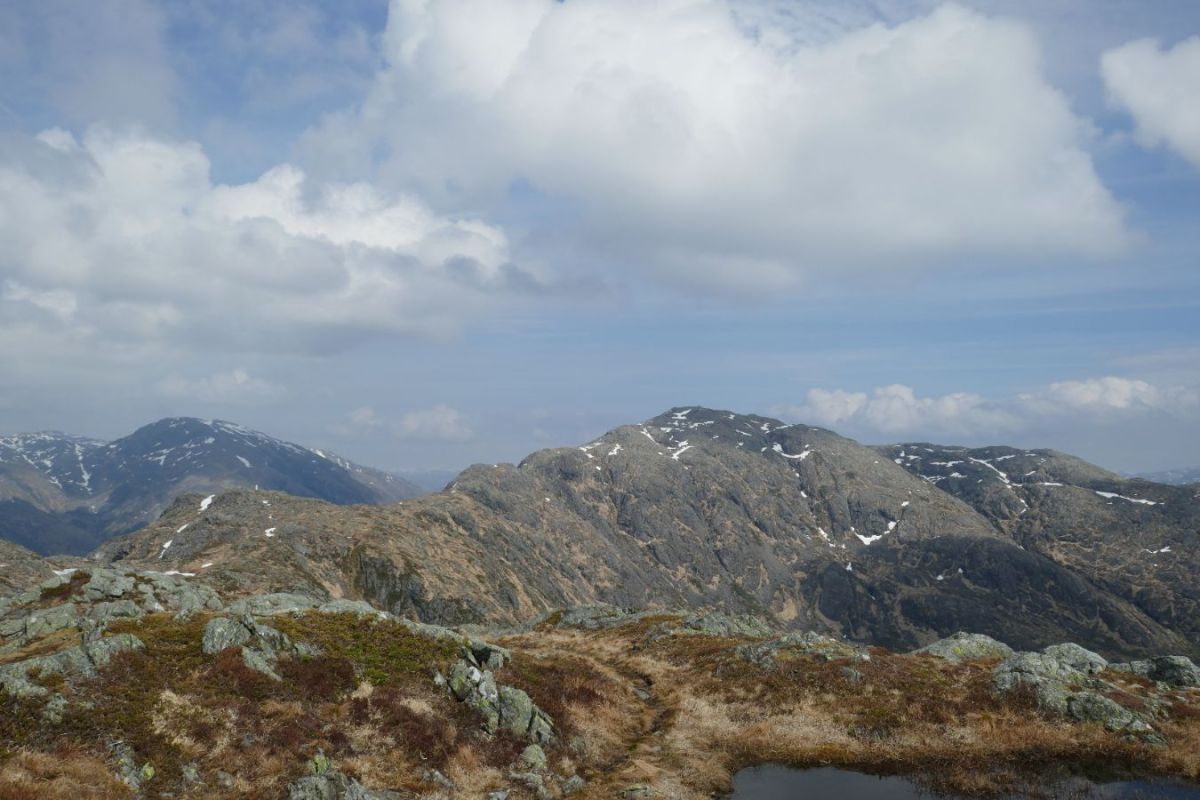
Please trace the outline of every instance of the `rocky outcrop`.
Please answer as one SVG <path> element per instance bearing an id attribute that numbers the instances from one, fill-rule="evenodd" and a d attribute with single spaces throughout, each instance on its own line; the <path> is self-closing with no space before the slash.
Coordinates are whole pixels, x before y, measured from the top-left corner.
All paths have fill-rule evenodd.
<path id="1" fill-rule="evenodd" d="M 552 741 L 555 736 L 553 720 L 535 704 L 524 690 L 497 683 L 493 670 L 502 669 L 512 656 L 503 648 L 478 640 L 467 640 L 461 648 L 461 656 L 450 668 L 446 676 L 436 675 L 435 680 L 446 687 L 451 695 L 477 712 L 483 719 L 482 728 L 489 733 L 506 732 L 539 745 Z"/>
<path id="2" fill-rule="evenodd" d="M 956 663 L 997 658 L 998 659 L 1007 659 L 1015 654 L 1011 647 L 986 635 L 960 632 L 921 648 L 913 652 L 934 656 Z"/>
<path id="3" fill-rule="evenodd" d="M 1152 724 L 1155 709 L 1163 706 L 1162 701 L 1143 702 L 1137 709 L 1124 706 L 1114 698 L 1128 696 L 1103 675 L 1110 669 L 1115 673 L 1132 672 L 1148 675 L 1160 664 L 1161 674 L 1186 680 L 1197 667 L 1186 657 L 1166 656 L 1132 664 L 1109 664 L 1101 656 L 1071 642 L 1047 647 L 1040 653 L 1026 652 L 1016 653 L 996 666 L 993 672 L 993 684 L 999 693 L 1009 693 L 1022 689 L 1032 691 L 1039 707 L 1048 712 L 1074 721 L 1098 723 L 1111 731 L 1118 731 L 1135 736 L 1149 743 L 1162 743 Z M 1173 684 L 1164 680 L 1159 686 L 1170 688 Z"/>

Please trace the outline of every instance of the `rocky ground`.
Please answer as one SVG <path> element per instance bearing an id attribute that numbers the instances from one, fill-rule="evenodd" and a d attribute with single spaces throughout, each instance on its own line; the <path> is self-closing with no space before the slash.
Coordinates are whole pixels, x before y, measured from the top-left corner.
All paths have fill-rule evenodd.
<path id="1" fill-rule="evenodd" d="M 297 593 L 227 595 L 188 575 L 91 567 L 56 575 L 0 604 L 0 798 L 289 798 L 296 800 L 411 798 L 703 798 L 727 789 L 734 770 L 752 763 L 826 764 L 913 775 L 930 787 L 987 796 L 1045 781 L 1045 773 L 1087 768 L 1200 780 L 1200 671 L 1187 657 L 1163 655 L 1116 664 L 1074 643 L 1021 652 L 986 636 L 959 634 L 907 654 L 863 647 L 823 634 L 782 630 L 769 618 L 694 612 L 632 611 L 601 605 L 564 608 L 512 628 L 437 627 L 396 616 L 365 603 Z"/>

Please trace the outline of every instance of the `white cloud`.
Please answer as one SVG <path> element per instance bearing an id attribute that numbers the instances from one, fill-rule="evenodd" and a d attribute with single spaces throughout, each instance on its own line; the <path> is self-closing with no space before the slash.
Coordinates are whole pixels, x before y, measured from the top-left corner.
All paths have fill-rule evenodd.
<path id="1" fill-rule="evenodd" d="M 1143 380 L 1107 376 L 1094 379 L 1054 382 L 1041 392 L 1021 395 L 1020 400 L 1030 408 L 1046 413 L 1065 413 L 1086 412 L 1103 414 L 1125 412 L 1161 411 L 1170 413 L 1186 411 L 1197 405 L 1197 393 L 1195 389 L 1184 387 L 1161 388 Z"/>
<path id="2" fill-rule="evenodd" d="M 429 408 L 415 411 L 404 414 L 394 429 L 397 435 L 402 438 L 458 442 L 466 441 L 472 438 L 474 434 L 467 420 L 461 412 L 444 404 L 439 404 Z"/>
<path id="3" fill-rule="evenodd" d="M 1007 398 L 989 398 L 973 393 L 956 393 L 926 397 L 918 396 L 912 387 L 896 384 L 878 388 L 869 393 L 839 390 L 811 389 L 802 404 L 776 406 L 772 411 L 783 418 L 823 426 L 853 434 L 930 437 L 947 436 L 982 437 L 1005 435 L 1064 423 L 1103 422 L 1163 413 L 1187 419 L 1200 409 L 1200 389 L 1187 386 L 1157 386 L 1142 380 L 1109 376 L 1091 379 L 1054 382 L 1038 390 Z"/>
<path id="4" fill-rule="evenodd" d="M 976 394 L 956 393 L 933 397 L 918 397 L 912 388 L 899 383 L 875 389 L 871 394 L 833 390 L 814 389 L 809 391 L 804 404 L 778 407 L 775 411 L 786 418 L 832 427 L 844 426 L 892 435 L 925 432 L 932 434 L 967 435 L 982 430 L 1005 431 L 1018 426 L 1018 418 L 1000 405 Z"/>
<path id="5" fill-rule="evenodd" d="M 520 283 L 508 261 L 508 242 L 502 229 L 475 220 L 435 214 L 412 195 L 383 192 L 364 183 L 313 185 L 298 168 L 284 164 L 249 183 L 231 186 L 212 185 L 206 155 L 198 144 L 93 126 L 79 142 L 63 130 L 50 130 L 35 139 L 11 135 L 0 139 L 0 333 L 20 329 L 27 352 L 60 341 L 82 342 L 93 350 L 113 341 L 254 352 L 265 350 L 327 351 L 352 338 L 372 334 L 442 334 L 490 307 Z"/>
<path id="6" fill-rule="evenodd" d="M 448 405 L 440 403 L 428 408 L 415 410 L 403 414 L 395 421 L 380 414 L 373 408 L 368 406 L 359 407 L 348 414 L 346 424 L 334 426 L 331 430 L 340 435 L 354 435 L 377 430 L 387 430 L 400 439 L 415 441 L 438 442 L 464 442 L 473 439 L 475 434 L 466 416 L 458 410 Z"/>
<path id="7" fill-rule="evenodd" d="M 242 368 L 237 368 L 229 371 L 195 379 L 177 375 L 169 376 L 158 384 L 159 393 L 167 397 L 208 402 L 236 402 L 274 399 L 286 393 L 283 387 L 252 375 Z"/>
<path id="8" fill-rule="evenodd" d="M 1161 49 L 1159 43 L 1149 38 L 1133 41 L 1105 53 L 1102 59 L 1101 70 L 1108 91 L 1114 102 L 1128 111 L 1136 122 L 1138 139 L 1146 146 L 1167 145 L 1200 169 L 1200 79 L 1200 36 L 1193 36 L 1166 50 Z"/>
<path id="9" fill-rule="evenodd" d="M 387 147 L 383 179 L 418 187 L 448 207 L 500 200 L 514 179 L 528 179 L 545 192 L 576 202 L 599 240 L 685 282 L 730 285 L 779 285 L 828 268 L 895 269 L 974 256 L 1012 260 L 1056 254 L 1104 256 L 1126 243 L 1121 209 L 1098 180 L 1086 149 L 1090 126 L 1073 115 L 1065 98 L 1044 80 L 1036 39 L 1025 27 L 952 6 L 890 28 L 879 23 L 807 44 L 785 29 L 744 30 L 723 0 L 393 0 L 383 47 L 388 62 L 362 106 L 332 118 L 309 136 L 305 152 L 327 168 L 368 169 L 364 155 Z"/>

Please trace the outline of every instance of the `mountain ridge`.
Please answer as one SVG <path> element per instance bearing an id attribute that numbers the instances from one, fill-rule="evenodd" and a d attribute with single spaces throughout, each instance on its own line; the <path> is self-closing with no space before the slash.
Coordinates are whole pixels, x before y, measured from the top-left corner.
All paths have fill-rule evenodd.
<path id="1" fill-rule="evenodd" d="M 130 434 L 110 442 L 54 432 L 46 432 L 0 437 L 0 535 L 39 552 L 85 553 L 110 536 L 126 533 L 152 521 L 180 494 L 259 486 L 342 503 L 387 503 L 416 495 L 422 490 L 400 477 L 356 464 L 331 453 L 286 442 L 232 422 L 188 417 L 168 417 L 141 427 Z"/>
<path id="2" fill-rule="evenodd" d="M 966 462 L 916 471 L 917 459 L 865 446 L 821 428 L 697 407 L 679 407 L 637 425 L 620 426 L 580 446 L 535 451 L 517 464 L 475 465 L 464 470 L 444 491 L 389 507 L 343 507 L 254 492 L 219 495 L 204 509 L 198 496 L 182 499 L 147 529 L 103 545 L 92 557 L 103 562 L 202 574 L 231 592 L 300 591 L 367 600 L 382 608 L 437 623 L 512 622 L 560 606 L 600 602 L 629 607 L 700 607 L 767 616 L 788 627 L 828 629 L 858 640 L 909 649 L 966 627 L 1030 648 L 1068 636 L 1104 653 L 1125 654 L 1196 649 L 1199 599 L 1196 595 L 1195 501 L 1172 487 L 1147 485 L 1157 499 L 1146 499 L 1114 474 L 1048 451 L 1019 451 L 1036 468 L 1006 473 L 1019 454 L 986 449 L 959 460 L 954 447 L 926 460 Z M 1121 525 L 1142 522 L 1144 539 L 1121 537 Z M 1115 567 L 1079 551 L 1102 546 Z M 1094 489 L 1052 480 L 1070 476 Z M 1137 572 L 1138 582 L 1122 581 L 1122 570 Z M 1157 568 L 1169 553 L 1175 560 L 1169 568 Z"/>

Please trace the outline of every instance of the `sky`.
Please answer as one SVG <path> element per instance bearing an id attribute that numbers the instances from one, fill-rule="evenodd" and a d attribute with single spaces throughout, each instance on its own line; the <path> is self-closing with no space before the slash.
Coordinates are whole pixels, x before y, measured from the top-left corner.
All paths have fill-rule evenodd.
<path id="1" fill-rule="evenodd" d="M 220 417 L 386 469 L 437 469 L 519 459 L 537 448 L 572 445 L 678 406 L 704 405 L 822 426 L 870 443 L 906 441 L 1053 447 L 1126 472 L 1200 465 L 1200 5 L 1189 0 L 544 0 L 97 0 L 0 0 L 0 433 L 52 429 L 111 439 L 163 416 Z"/>

